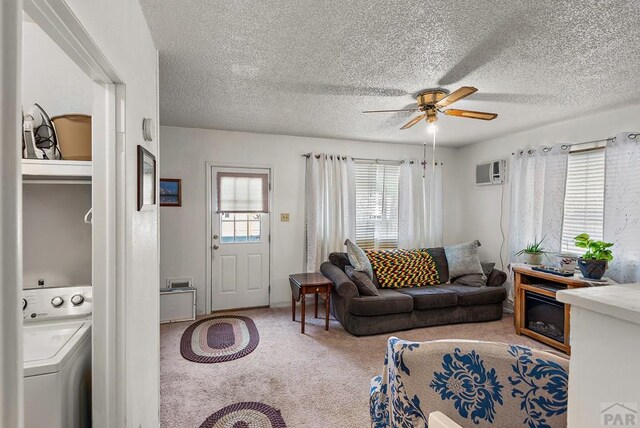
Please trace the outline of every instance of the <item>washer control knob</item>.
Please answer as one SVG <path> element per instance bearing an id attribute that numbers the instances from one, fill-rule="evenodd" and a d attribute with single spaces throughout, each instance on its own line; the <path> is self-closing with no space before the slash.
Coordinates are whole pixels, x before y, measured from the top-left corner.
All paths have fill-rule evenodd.
<path id="1" fill-rule="evenodd" d="M 61 298 L 63 297 L 55 296 L 51 301 L 52 306 L 56 307 L 57 308 L 61 306 L 64 302 L 65 301 Z"/>
<path id="2" fill-rule="evenodd" d="M 22 301 L 22 309 L 23 311 L 27 308 L 28 304 L 26 300 L 26 299 L 23 298 Z"/>
<path id="3" fill-rule="evenodd" d="M 84 300 L 84 298 L 83 296 L 79 294 L 76 294 L 71 297 L 71 302 L 74 306 L 78 306 L 83 304 Z"/>

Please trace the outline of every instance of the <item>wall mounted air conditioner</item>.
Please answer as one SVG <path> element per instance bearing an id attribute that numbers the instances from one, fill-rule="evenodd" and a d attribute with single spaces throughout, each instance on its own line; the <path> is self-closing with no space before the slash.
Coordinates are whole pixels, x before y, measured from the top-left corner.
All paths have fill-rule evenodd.
<path id="1" fill-rule="evenodd" d="M 476 165 L 476 184 L 480 185 L 501 184 L 505 181 L 507 160 L 505 159 L 496 161 L 484 163 Z"/>

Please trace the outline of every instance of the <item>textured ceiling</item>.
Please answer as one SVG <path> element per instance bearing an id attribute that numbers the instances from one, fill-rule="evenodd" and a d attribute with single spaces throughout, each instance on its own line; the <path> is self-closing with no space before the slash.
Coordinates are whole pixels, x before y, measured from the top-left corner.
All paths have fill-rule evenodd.
<path id="1" fill-rule="evenodd" d="M 452 91 L 463 85 L 477 86 L 479 92 L 455 104 L 455 108 L 497 112 L 500 117 L 490 122 L 441 116 L 439 122 L 439 144 L 458 146 L 612 107 L 640 102 L 640 0 L 598 1 L 510 0 L 506 1 L 352 0 L 181 0 L 140 0 L 160 56 L 160 112 L 162 125 L 376 141 L 421 143 L 425 135 L 424 123 L 406 131 L 398 130 L 411 114 L 362 114 L 361 110 L 403 108 L 413 102 L 413 94 L 427 88 L 442 87 Z"/>

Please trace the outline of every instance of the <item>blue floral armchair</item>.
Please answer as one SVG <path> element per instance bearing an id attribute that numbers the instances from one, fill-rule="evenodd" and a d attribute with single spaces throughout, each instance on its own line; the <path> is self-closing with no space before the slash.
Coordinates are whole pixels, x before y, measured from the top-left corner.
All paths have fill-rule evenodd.
<path id="1" fill-rule="evenodd" d="M 568 372 L 569 360 L 555 355 L 522 346 L 488 342 L 449 340 L 426 342 L 410 342 L 391 337 L 388 342 L 383 374 L 372 379 L 370 394 L 370 410 L 373 428 L 392 427 L 426 427 L 429 413 L 439 410 L 457 423 L 465 427 L 477 426 L 547 428 L 566 427 Z"/>

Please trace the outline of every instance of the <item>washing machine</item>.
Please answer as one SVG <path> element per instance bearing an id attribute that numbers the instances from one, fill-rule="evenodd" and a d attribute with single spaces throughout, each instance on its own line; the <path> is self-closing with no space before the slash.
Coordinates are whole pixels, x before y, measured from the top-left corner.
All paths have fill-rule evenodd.
<path id="1" fill-rule="evenodd" d="M 91 286 L 24 289 L 22 304 L 23 310 L 24 390 L 25 428 L 83 428 L 91 426 L 91 327 L 92 297 Z"/>

